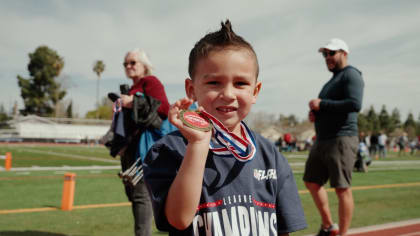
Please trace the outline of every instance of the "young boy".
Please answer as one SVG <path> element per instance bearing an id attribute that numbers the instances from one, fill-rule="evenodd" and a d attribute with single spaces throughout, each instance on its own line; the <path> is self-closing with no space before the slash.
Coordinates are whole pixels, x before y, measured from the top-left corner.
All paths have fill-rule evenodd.
<path id="1" fill-rule="evenodd" d="M 292 171 L 286 160 L 272 143 L 259 135 L 250 131 L 243 121 L 256 100 L 261 88 L 261 83 L 257 80 L 259 68 L 256 55 L 251 45 L 233 32 L 228 19 L 219 31 L 208 34 L 196 43 L 189 56 L 189 77 L 185 82 L 187 97 L 179 100 L 171 106 L 168 118 L 179 130 L 164 137 L 151 148 L 144 162 L 145 178 L 152 200 L 156 225 L 159 230 L 168 231 L 170 235 L 284 235 L 305 228 L 306 223 Z M 198 103 L 198 112 L 210 118 L 214 128 L 208 132 L 191 128 L 184 122 L 183 113 L 194 102 Z M 241 150 L 241 144 L 246 148 Z"/>

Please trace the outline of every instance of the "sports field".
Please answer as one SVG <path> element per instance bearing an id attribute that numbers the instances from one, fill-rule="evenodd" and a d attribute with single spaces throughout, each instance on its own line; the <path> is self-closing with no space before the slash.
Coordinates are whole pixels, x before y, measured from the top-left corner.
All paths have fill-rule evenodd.
<path id="1" fill-rule="evenodd" d="M 50 145 L 30 145 L 0 144 L 0 155 L 12 152 L 12 171 L 4 171 L 4 159 L 0 159 L 0 236 L 52 236 L 133 235 L 133 227 L 131 209 L 124 193 L 123 187 L 117 175 L 119 168 L 119 160 L 109 156 L 107 150 L 100 146 Z M 381 160 L 374 160 L 367 173 L 354 173 L 353 191 L 356 205 L 353 219 L 352 228 L 386 223 L 411 219 L 420 218 L 420 152 L 412 156 L 408 153 L 399 157 L 396 153 L 390 152 L 387 159 Z M 305 230 L 291 235 L 304 235 L 314 233 L 319 228 L 320 220 L 310 196 L 304 187 L 301 178 L 306 157 L 306 153 L 285 153 L 294 171 L 309 227 Z M 63 184 L 63 175 L 67 172 L 76 173 L 76 188 L 73 211 L 60 211 Z M 333 218 L 337 221 L 336 204 L 332 204 Z M 330 192 L 330 202 L 336 203 L 335 193 Z M 155 230 L 153 235 L 167 235 Z"/>

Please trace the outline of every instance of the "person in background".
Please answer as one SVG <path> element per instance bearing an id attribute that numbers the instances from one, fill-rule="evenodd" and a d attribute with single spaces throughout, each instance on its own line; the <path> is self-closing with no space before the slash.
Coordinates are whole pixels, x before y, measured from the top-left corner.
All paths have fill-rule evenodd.
<path id="1" fill-rule="evenodd" d="M 401 156 L 405 151 L 405 149 L 408 143 L 407 133 L 406 132 L 402 132 L 404 133 L 398 138 L 398 143 L 399 151 L 398 156 Z"/>
<path id="2" fill-rule="evenodd" d="M 126 76 L 133 82 L 127 94 L 121 94 L 121 101 L 122 107 L 133 112 L 141 107 L 136 107 L 137 101 L 141 101 L 140 99 L 146 96 L 161 102 L 157 110 L 158 117 L 154 118 L 163 120 L 167 119 L 169 108 L 169 104 L 164 87 L 158 78 L 152 75 L 152 64 L 144 51 L 139 49 L 135 49 L 128 52 L 125 57 L 123 64 Z M 123 177 L 125 192 L 129 200 L 132 204 L 132 211 L 134 218 L 134 230 L 136 236 L 150 236 L 153 217 L 153 213 L 150 198 L 143 179 L 134 185 L 134 184 Z M 130 137 L 129 142 L 124 152 L 121 157 L 121 164 L 123 172 L 132 167 L 139 155 L 139 143 L 141 134 L 148 128 L 135 122 L 125 122 L 126 130 L 132 132 L 132 137 Z M 126 118 L 130 119 L 134 114 L 130 113 Z"/>
<path id="3" fill-rule="evenodd" d="M 379 157 L 381 158 L 385 158 L 387 153 L 387 140 L 388 138 L 384 131 L 380 131 L 380 135 L 378 137 L 378 141 Z"/>
<path id="4" fill-rule="evenodd" d="M 368 148 L 368 151 L 370 151 L 370 147 L 371 145 L 370 140 L 371 132 L 369 131 L 364 137 L 364 138 L 363 142 L 365 143 L 367 148 Z"/>
<path id="5" fill-rule="evenodd" d="M 362 103 L 364 84 L 360 71 L 354 67 L 349 65 L 347 61 L 349 52 L 349 48 L 343 40 L 334 38 L 329 41 L 325 46 L 319 49 L 325 60 L 328 70 L 333 73 L 332 77 L 323 87 L 318 97 L 309 101 L 309 120 L 315 123 L 316 134 L 317 138 L 306 162 L 303 180 L 313 199 L 322 219 L 321 228 L 317 235 L 346 235 L 351 223 L 354 205 L 351 187 L 352 173 L 357 156 L 358 144 L 358 113 L 361 109 Z M 334 189 L 338 199 L 339 225 L 334 224 L 329 207 L 327 191 L 323 186 L 328 180 Z"/>
<path id="6" fill-rule="evenodd" d="M 378 159 L 378 148 L 378 134 L 375 132 L 373 132 L 370 137 L 370 147 L 369 151 L 372 158 Z"/>
<path id="7" fill-rule="evenodd" d="M 418 146 L 417 139 L 418 138 L 413 138 L 410 143 L 410 155 L 414 155 L 416 152 Z"/>

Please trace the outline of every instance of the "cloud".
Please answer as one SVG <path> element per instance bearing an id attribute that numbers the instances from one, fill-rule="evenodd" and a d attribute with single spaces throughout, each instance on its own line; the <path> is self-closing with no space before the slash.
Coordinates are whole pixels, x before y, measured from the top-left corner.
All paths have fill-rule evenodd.
<path id="1" fill-rule="evenodd" d="M 118 90 L 119 83 L 127 83 L 121 63 L 127 50 L 139 47 L 147 51 L 156 69 L 155 74 L 161 79 L 172 102 L 184 95 L 184 80 L 187 76 L 188 55 L 195 42 L 207 33 L 218 29 L 221 21 L 228 18 L 232 21 L 234 30 L 248 40 L 254 47 L 258 55 L 261 68 L 260 78 L 263 83 L 263 90 L 253 110 L 279 114 L 295 114 L 301 119 L 306 118 L 308 100 L 317 96 L 323 84 L 331 77 L 317 49 L 331 37 L 342 37 L 350 46 L 350 63 L 359 68 L 363 73 L 366 86 L 365 91 L 364 107 L 375 106 L 378 111 L 383 103 L 390 109 L 398 107 L 403 116 L 412 110 L 416 118 L 420 110 L 418 103 L 420 99 L 418 90 L 420 86 L 418 60 L 420 32 L 417 26 L 417 16 L 420 9 L 420 2 L 414 0 L 401 2 L 389 1 L 355 1 L 350 4 L 346 2 L 305 0 L 297 2 L 265 1 L 219 1 L 182 3 L 178 1 L 163 2 L 128 1 L 123 4 L 112 1 L 44 1 L 40 2 L 24 1 L 5 1 L 0 10 L 0 49 L 1 53 L 0 78 L 5 85 L 0 88 L 0 101 L 7 104 L 9 100 L 17 100 L 22 107 L 16 80 L 16 74 L 27 76 L 28 53 L 33 52 L 39 45 L 48 45 L 66 59 L 63 73 L 73 84 L 69 89 L 69 96 L 81 115 L 94 106 L 95 95 L 89 91 L 95 91 L 96 77 L 92 70 L 93 62 L 99 59 L 107 64 L 101 82 L 101 94 Z"/>

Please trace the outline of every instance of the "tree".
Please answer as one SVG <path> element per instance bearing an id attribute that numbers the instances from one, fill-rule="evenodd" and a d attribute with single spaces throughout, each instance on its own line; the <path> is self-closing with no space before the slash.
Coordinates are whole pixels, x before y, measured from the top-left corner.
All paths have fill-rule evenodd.
<path id="1" fill-rule="evenodd" d="M 418 118 L 418 119 L 416 123 L 416 135 L 419 136 L 420 136 L 420 112 Z"/>
<path id="2" fill-rule="evenodd" d="M 410 112 L 407 117 L 406 121 L 404 123 L 404 129 L 407 133 L 409 138 L 413 138 L 415 136 L 416 130 L 416 122 L 415 122 L 413 114 Z"/>
<path id="3" fill-rule="evenodd" d="M 410 112 L 407 117 L 406 121 L 404 123 L 404 128 L 406 128 L 410 126 L 416 126 L 416 122 L 415 122 L 413 114 Z"/>
<path id="4" fill-rule="evenodd" d="M 112 103 L 107 97 L 104 97 L 101 103 L 97 109 L 89 111 L 86 113 L 85 118 L 92 119 L 96 118 L 99 119 L 104 119 L 108 120 L 112 119 L 113 114 L 112 107 L 113 104 Z"/>
<path id="5" fill-rule="evenodd" d="M 400 112 L 399 112 L 398 108 L 394 108 L 393 112 L 392 110 L 391 118 L 391 122 L 390 126 L 392 130 L 397 129 L 395 128 L 400 128 L 401 124 L 400 116 Z"/>
<path id="6" fill-rule="evenodd" d="M 416 126 L 416 122 L 415 122 L 413 114 L 410 112 L 408 115 L 406 120 L 403 125 L 405 130 L 406 128 L 410 127 L 414 127 Z"/>
<path id="7" fill-rule="evenodd" d="M 388 134 L 392 132 L 395 128 L 394 129 L 391 125 L 391 119 L 386 109 L 386 107 L 387 106 L 383 105 L 378 117 L 379 121 L 379 125 L 381 130 L 383 130 Z"/>
<path id="8" fill-rule="evenodd" d="M 377 115 L 375 111 L 373 106 L 371 106 L 367 113 L 366 118 L 369 124 L 369 129 L 374 133 L 380 132 L 379 131 L 380 128 L 379 124 L 379 120 Z"/>
<path id="9" fill-rule="evenodd" d="M 9 127 L 7 123 L 11 118 L 12 117 L 9 117 L 5 109 L 3 104 L 1 104 L 0 107 L 0 128 L 7 128 Z"/>
<path id="10" fill-rule="evenodd" d="M 299 122 L 297 118 L 292 114 L 288 116 L 287 116 L 280 114 L 279 119 L 280 120 L 278 120 L 281 126 L 288 127 L 295 127 Z"/>
<path id="11" fill-rule="evenodd" d="M 35 114 L 41 116 L 50 116 L 53 114 L 55 105 L 66 96 L 66 91 L 62 90 L 60 84 L 54 80 L 60 73 L 64 66 L 64 59 L 58 55 L 56 51 L 51 49 L 46 46 L 41 46 L 36 49 L 34 53 L 29 53 L 30 63 L 29 61 L 28 68 L 30 78 L 24 78 L 19 75 L 17 77 L 19 86 L 21 90 L 21 96 L 24 102 L 25 108 L 21 111 L 24 115 L 29 114 Z"/>
<path id="12" fill-rule="evenodd" d="M 94 65 L 93 70 L 97 75 L 98 77 L 97 82 L 96 97 L 96 101 L 97 105 L 96 107 L 98 112 L 99 110 L 99 85 L 100 77 L 103 72 L 105 69 L 105 65 L 102 60 L 97 60 Z M 97 113 L 96 118 L 99 118 L 99 113 Z"/>
<path id="13" fill-rule="evenodd" d="M 366 115 L 362 113 L 359 113 L 358 116 L 358 128 L 359 132 L 369 133 L 367 132 L 371 131 L 371 126 L 367 119 Z"/>
<path id="14" fill-rule="evenodd" d="M 66 114 L 68 118 L 73 118 L 73 112 L 72 105 L 72 101 L 70 101 L 69 105 L 68 105 L 66 110 Z"/>

